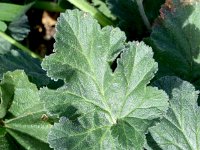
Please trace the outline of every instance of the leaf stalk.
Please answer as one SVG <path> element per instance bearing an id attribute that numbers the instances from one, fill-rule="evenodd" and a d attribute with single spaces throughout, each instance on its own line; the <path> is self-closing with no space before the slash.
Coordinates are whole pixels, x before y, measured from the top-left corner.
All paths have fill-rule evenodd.
<path id="1" fill-rule="evenodd" d="M 145 25 L 150 32 L 151 30 L 151 25 L 148 19 L 144 10 L 143 4 L 143 0 L 136 0 L 137 6 L 138 4 L 139 11 Z"/>

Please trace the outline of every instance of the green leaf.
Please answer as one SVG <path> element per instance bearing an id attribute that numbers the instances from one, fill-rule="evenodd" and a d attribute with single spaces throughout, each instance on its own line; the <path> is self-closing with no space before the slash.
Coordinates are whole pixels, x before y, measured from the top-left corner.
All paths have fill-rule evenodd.
<path id="1" fill-rule="evenodd" d="M 5 128 L 7 133 L 11 136 L 22 146 L 26 149 L 49 149 L 48 144 L 46 144 L 47 140 L 47 135 L 51 127 L 50 123 L 45 119 L 43 119 L 46 114 L 43 103 L 40 99 L 39 94 L 37 87 L 33 84 L 29 82 L 28 78 L 23 71 L 18 70 L 13 72 L 8 72 L 5 74 L 1 83 L 2 95 L 1 99 L 10 102 L 10 98 L 12 102 L 9 106 L 3 107 L 3 111 L 8 109 L 7 114 L 10 114 L 10 118 L 9 115 L 5 115 L 3 122 L 3 128 Z"/>
<path id="2" fill-rule="evenodd" d="M 167 101 L 168 99 L 167 95 L 162 91 L 147 85 L 153 77 L 157 69 L 157 64 L 154 60 L 151 48 L 142 43 L 136 42 L 125 44 L 125 38 L 124 33 L 117 28 L 107 27 L 101 29 L 99 24 L 89 15 L 74 9 L 73 11 L 66 11 L 58 20 L 55 46 L 54 53 L 44 59 L 42 65 L 50 77 L 56 80 L 63 79 L 67 85 L 55 91 L 44 88 L 41 91 L 42 98 L 46 103 L 46 107 L 52 115 L 65 116 L 60 119 L 60 122 L 55 124 L 49 135 L 49 144 L 55 149 L 98 149 L 102 150 L 109 149 L 142 149 L 145 142 L 145 134 L 148 128 L 153 122 L 155 118 L 161 117 L 166 110 L 168 105 Z M 110 66 L 121 51 L 121 57 L 117 62 L 117 67 L 113 73 Z"/>
<path id="3" fill-rule="evenodd" d="M 71 3 L 65 0 L 57 0 L 56 2 L 60 7 L 64 9 L 64 11 L 67 9 L 73 9 L 74 7 Z"/>
<path id="4" fill-rule="evenodd" d="M 30 80 L 35 83 L 39 87 L 44 85 L 48 85 L 50 82 L 50 77 L 49 79 L 46 75 L 46 73 L 41 67 L 41 62 L 37 59 L 32 58 L 31 56 L 23 52 L 22 52 L 15 50 L 10 50 L 10 51 L 4 54 L 0 55 L 0 79 L 2 79 L 3 75 L 3 73 L 5 73 L 8 71 L 13 71 L 17 69 L 23 69 L 29 77 Z"/>
<path id="5" fill-rule="evenodd" d="M 8 26 L 8 30 L 6 30 L 6 33 L 11 35 L 12 37 L 18 41 L 21 41 L 25 39 L 23 38 L 26 38 L 30 30 L 29 23 L 28 25 L 28 20 L 26 15 L 23 15 L 10 22 Z M 11 48 L 13 47 L 10 41 L 8 42 L 3 35 L 2 37 L 1 35 L 0 40 L 0 54 L 4 54 L 10 51 Z"/>
<path id="6" fill-rule="evenodd" d="M 27 16 L 25 15 L 21 16 L 23 17 L 18 18 L 10 23 L 8 27 L 8 29 L 12 37 L 18 41 L 21 41 L 25 39 L 23 38 L 26 38 L 30 31 L 30 28 Z"/>
<path id="7" fill-rule="evenodd" d="M 159 70 L 158 74 L 161 78 L 161 76 L 170 75 L 174 75 L 191 82 L 195 84 L 198 89 L 200 88 L 200 55 L 200 21 L 196 18 L 200 18 L 200 2 L 196 0 L 188 1 L 183 2 L 179 0 L 172 0 L 171 3 L 167 2 L 161 9 L 161 14 L 159 18 L 154 25 L 153 30 L 151 36 L 151 40 L 152 40 L 155 54 L 155 58 L 158 62 L 159 66 Z"/>
<path id="8" fill-rule="evenodd" d="M 54 83 L 46 76 L 46 72 L 41 68 L 41 64 L 40 60 L 32 58 L 31 56 L 23 52 L 19 49 L 17 49 L 6 40 L 4 38 L 0 37 L 0 81 L 3 77 L 3 73 L 5 73 L 8 71 L 13 71 L 17 69 L 23 69 L 26 73 L 31 81 L 32 82 L 34 83 L 39 87 L 46 85 L 49 85 L 51 81 L 53 85 Z M 8 29 L 8 30 L 13 37 L 17 40 L 23 40 L 27 35 L 29 31 L 29 26 L 27 20 L 27 16 L 23 15 L 22 17 L 18 18 L 18 20 L 15 20 L 9 24 Z"/>
<path id="9" fill-rule="evenodd" d="M 12 21 L 17 19 L 15 18 L 18 18 L 23 15 L 24 15 L 27 10 L 31 7 L 32 3 L 31 3 L 27 5 L 21 6 L 23 5 L 19 5 L 7 3 L 0 3 L 0 20 L 5 21 Z"/>
<path id="10" fill-rule="evenodd" d="M 105 2 L 105 0 L 92 0 L 92 4 L 96 7 L 105 15 L 110 18 L 115 19 L 117 18 L 111 14 L 111 12 L 107 6 Z"/>
<path id="11" fill-rule="evenodd" d="M 80 1 L 74 0 L 68 0 L 68 2 L 69 2 L 81 10 L 85 12 L 86 12 L 90 13 L 93 17 L 97 19 L 102 26 L 104 26 L 113 25 L 113 24 L 112 20 L 111 20 L 97 9 L 91 5 L 88 1 L 84 0 L 78 0 Z"/>
<path id="12" fill-rule="evenodd" d="M 4 32 L 7 28 L 6 22 L 5 24 L 3 21 L 0 21 L 0 31 Z"/>
<path id="13" fill-rule="evenodd" d="M 12 102 L 13 93 L 14 89 L 14 85 L 12 83 L 12 79 L 6 76 L 3 79 L 3 80 L 0 85 L 1 85 L 0 90 L 0 96 L 1 100 L 0 103 L 1 101 L 0 106 L 0 119 L 1 119 L 4 118 Z M 0 120 L 1 121 L 0 124 L 0 125 L 3 124 L 5 124 Z M 4 82 L 7 80 L 7 83 Z"/>
<path id="14" fill-rule="evenodd" d="M 33 6 L 35 8 L 44 10 L 52 12 L 62 12 L 66 9 L 63 9 L 63 8 L 59 6 L 60 5 L 54 2 L 44 1 L 39 0 L 41 1 L 36 1 Z"/>
<path id="15" fill-rule="evenodd" d="M 0 138 L 5 136 L 6 132 L 6 129 L 4 127 L 3 128 L 1 124 L 4 123 L 0 120 L 1 121 L 0 124 Z"/>
<path id="16" fill-rule="evenodd" d="M 145 16 L 149 23 L 152 24 L 154 20 L 159 14 L 159 10 L 161 6 L 164 2 L 164 0 L 119 0 L 107 0 L 107 2 L 111 10 L 111 12 L 119 18 L 120 22 L 119 26 L 126 32 L 129 38 L 133 38 L 133 39 L 138 38 L 142 38 L 148 33 L 147 28 L 144 21 Z M 142 9 L 144 10 L 144 14 L 142 13 Z M 139 3 L 143 5 L 138 5 Z"/>
<path id="17" fill-rule="evenodd" d="M 153 24 L 155 20 L 159 15 L 159 11 L 162 5 L 163 3 L 164 5 L 165 0 L 155 0 L 157 1 L 153 0 L 143 0 L 143 5 L 145 12 L 145 13 L 151 24 Z"/>
<path id="18" fill-rule="evenodd" d="M 5 137 L 0 137 L 0 148 L 4 150 L 11 150 L 11 147 L 8 141 Z"/>
<path id="19" fill-rule="evenodd" d="M 200 145 L 200 109 L 197 104 L 197 100 L 199 92 L 200 91 L 195 91 L 195 87 L 188 82 L 187 82 L 175 77 L 164 77 L 155 83 L 159 88 L 165 90 L 168 94 L 170 98 L 170 107 L 166 114 L 163 118 L 160 123 L 150 129 L 150 133 L 151 133 L 154 139 L 163 150 L 176 150 L 180 149 L 189 150 L 193 149 L 194 150 L 198 150 Z"/>
<path id="20" fill-rule="evenodd" d="M 10 51 L 12 45 L 6 40 L 4 38 L 0 37 L 0 54 L 4 54 Z"/>
<path id="21" fill-rule="evenodd" d="M 3 150 L 10 150 L 19 149 L 18 145 L 15 144 L 17 143 L 12 142 L 13 139 L 8 135 L 7 135 L 3 137 L 0 136 L 0 149 Z"/>

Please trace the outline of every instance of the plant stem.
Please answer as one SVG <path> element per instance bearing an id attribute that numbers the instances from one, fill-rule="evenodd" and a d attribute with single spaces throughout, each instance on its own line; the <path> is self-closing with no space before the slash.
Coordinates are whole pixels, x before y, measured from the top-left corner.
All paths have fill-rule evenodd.
<path id="1" fill-rule="evenodd" d="M 97 19 L 102 26 L 110 25 L 114 25 L 114 23 L 107 17 L 97 9 L 89 4 L 89 3 L 84 0 L 66 0 L 68 1 L 78 8 L 86 12 L 90 13 L 93 17 Z"/>
<path id="2" fill-rule="evenodd" d="M 151 26 L 149 21 L 145 13 L 143 5 L 143 0 L 136 0 L 139 10 L 141 16 L 145 25 L 150 32 L 151 30 Z"/>
<path id="3" fill-rule="evenodd" d="M 3 32 L 0 31 L 0 37 L 1 37 L 9 42 L 21 50 L 22 50 L 27 53 L 31 55 L 32 57 L 37 58 L 41 60 L 42 60 L 41 56 L 40 56 L 36 54 L 26 47 L 24 46 L 20 43 L 15 40 Z"/>

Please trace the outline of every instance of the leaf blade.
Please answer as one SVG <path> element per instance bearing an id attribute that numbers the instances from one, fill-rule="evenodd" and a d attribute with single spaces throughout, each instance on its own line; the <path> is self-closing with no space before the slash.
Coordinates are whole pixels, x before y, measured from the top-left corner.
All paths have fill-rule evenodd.
<path id="1" fill-rule="evenodd" d="M 153 137 L 160 147 L 165 150 L 170 149 L 174 150 L 175 149 L 199 149 L 199 139 L 200 135 L 198 131 L 200 130 L 199 121 L 200 110 L 197 104 L 197 100 L 199 91 L 195 91 L 195 90 L 194 86 L 187 82 L 175 77 L 164 77 L 159 80 L 154 84 L 165 90 L 170 96 L 170 107 L 167 113 L 163 118 L 160 123 L 155 126 L 150 128 L 150 132 Z"/>
<path id="2" fill-rule="evenodd" d="M 62 14 L 57 25 L 56 43 L 54 49 L 55 53 L 45 58 L 42 65 L 47 72 L 49 76 L 55 79 L 61 79 L 65 81 L 65 86 L 55 91 L 45 88 L 41 89 L 41 97 L 45 102 L 45 106 L 51 115 L 56 115 L 60 117 L 64 116 L 65 119 L 61 118 L 59 123 L 56 123 L 51 130 L 49 135 L 48 140 L 52 148 L 57 149 L 134 149 L 142 149 L 145 142 L 145 133 L 147 129 L 154 121 L 154 119 L 161 117 L 166 110 L 168 105 L 167 101 L 168 97 L 163 91 L 147 86 L 157 69 L 157 65 L 153 59 L 153 54 L 151 48 L 147 46 L 143 43 L 135 42 L 127 44 L 125 42 L 124 33 L 119 30 L 108 27 L 101 29 L 97 22 L 91 18 L 88 14 L 75 10 L 69 11 L 69 10 Z M 112 73 L 110 65 L 121 51 L 123 56 L 119 59 L 117 69 Z M 123 74 L 124 69 L 130 85 L 127 86 Z M 125 143 L 120 139 L 124 139 L 131 142 Z M 149 105 L 148 111 L 142 111 Z M 138 73 L 142 76 L 136 78 Z M 117 113 L 122 109 L 122 114 Z M 113 142 L 109 145 L 108 141 Z M 135 138 L 129 138 L 134 136 L 135 134 Z M 50 102 L 54 99 L 53 103 Z M 67 41 L 65 37 L 68 37 Z M 134 133 L 132 136 L 130 133 Z M 141 141 L 136 139 L 142 139 Z"/>
<path id="3" fill-rule="evenodd" d="M 160 64 L 159 69 L 158 76 L 161 77 L 168 75 L 178 76 L 184 80 L 194 83 L 197 88 L 199 88 L 199 76 L 200 78 L 199 69 L 199 47 L 200 37 L 199 39 L 200 31 L 200 26 L 199 21 L 195 18 L 199 18 L 199 6 L 200 4 L 198 0 L 190 1 L 182 1 L 178 0 L 178 1 L 172 0 L 174 1 L 167 1 L 162 7 L 160 16 L 155 23 L 152 29 L 151 38 L 153 44 L 151 44 L 153 48 L 155 53 L 155 57 L 156 61 Z"/>
<path id="4" fill-rule="evenodd" d="M 25 6 L 20 5 L 5 3 L 0 3 L 0 11 L 1 9 L 0 16 L 0 20 L 5 21 L 12 21 L 24 14 L 31 6 L 33 4 L 31 3 L 27 5 L 23 5 Z"/>
<path id="5" fill-rule="evenodd" d="M 6 130 L 6 134 L 2 137 L 4 138 L 7 134 L 12 136 L 20 145 L 27 149 L 31 148 L 32 149 L 37 149 L 41 147 L 45 149 L 49 149 L 47 143 L 47 135 L 51 127 L 50 123 L 48 122 L 48 117 L 44 108 L 44 103 L 40 100 L 39 93 L 37 87 L 33 84 L 29 82 L 28 78 L 24 72 L 19 70 L 12 72 L 7 72 L 4 77 L 1 83 L 2 94 L 7 96 L 8 99 L 11 100 L 10 105 L 5 108 L 7 109 L 6 114 L 11 114 L 5 116 L 2 121 L 1 126 Z M 46 114 L 47 118 L 42 118 Z M 3 97 L 5 100 L 5 96 Z"/>

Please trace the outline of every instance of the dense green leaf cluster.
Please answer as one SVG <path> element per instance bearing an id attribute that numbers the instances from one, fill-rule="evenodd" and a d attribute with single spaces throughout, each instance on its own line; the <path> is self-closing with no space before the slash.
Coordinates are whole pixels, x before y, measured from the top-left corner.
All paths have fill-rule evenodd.
<path id="1" fill-rule="evenodd" d="M 102 12 L 106 16 L 118 21 L 118 27 L 107 26 L 103 27 L 88 13 L 75 9 L 66 11 L 59 16 L 56 28 L 55 41 L 53 54 L 45 57 L 42 62 L 21 51 L 19 47 L 17 49 L 7 42 L 5 36 L 0 37 L 0 145 L 0 149 L 5 150 L 23 149 L 44 150 L 48 149 L 63 150 L 140 150 L 144 149 L 153 150 L 161 149 L 166 150 L 200 150 L 200 109 L 197 102 L 199 92 L 195 88 L 199 89 L 200 72 L 199 61 L 200 38 L 199 34 L 200 26 L 200 0 L 167 0 L 160 10 L 160 16 L 153 22 L 157 15 L 157 10 L 164 1 L 153 2 L 149 0 L 132 0 L 128 1 L 116 0 L 92 0 L 91 4 L 99 9 L 98 14 Z M 30 5 L 21 6 L 4 3 L 0 7 L 5 9 L 5 5 L 12 7 L 21 20 L 14 20 L 11 12 L 6 19 L 0 11 L 0 35 L 9 30 L 12 37 L 18 41 L 23 40 L 29 32 L 26 16 L 22 14 Z M 130 35 L 133 28 L 139 40 L 146 30 L 152 34 L 140 42 L 136 41 L 128 42 L 126 35 Z M 87 8 L 89 3 L 83 0 L 81 3 Z M 107 4 L 111 10 L 109 11 Z"/>

